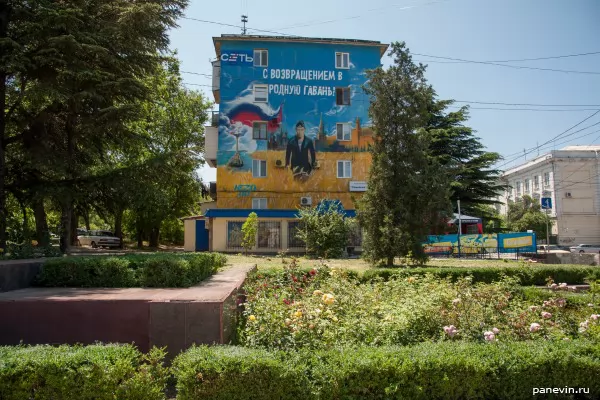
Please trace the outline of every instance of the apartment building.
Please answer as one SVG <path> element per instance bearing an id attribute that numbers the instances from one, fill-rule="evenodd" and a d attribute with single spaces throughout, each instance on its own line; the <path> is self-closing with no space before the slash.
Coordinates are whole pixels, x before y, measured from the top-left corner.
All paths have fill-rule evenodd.
<path id="1" fill-rule="evenodd" d="M 325 199 L 339 201 L 348 216 L 355 216 L 355 202 L 366 190 L 371 157 L 368 149 L 372 142 L 371 122 L 368 115 L 369 99 L 361 87 L 366 81 L 366 70 L 378 67 L 388 45 L 373 41 L 341 39 L 239 35 L 223 35 L 213 38 L 217 60 L 213 62 L 213 93 L 219 108 L 206 131 L 206 159 L 209 165 L 217 169 L 217 181 L 210 186 L 214 200 L 205 212 L 206 228 L 209 232 L 209 249 L 213 251 L 236 252 L 241 251 L 241 227 L 250 212 L 256 212 L 259 218 L 258 242 L 254 252 L 303 251 L 305 246 L 296 237 L 298 208 L 304 206 L 316 207 Z"/>
<path id="2" fill-rule="evenodd" d="M 552 207 L 548 212 L 553 221 L 552 235 L 556 237 L 558 245 L 573 245 L 581 243 L 592 244 L 600 244 L 600 146 L 570 146 L 547 153 L 523 164 L 506 171 L 502 176 L 507 185 L 507 190 L 499 199 L 504 203 L 500 208 L 501 213 L 506 214 L 508 201 L 515 201 L 525 195 L 529 195 L 535 199 L 550 198 Z"/>

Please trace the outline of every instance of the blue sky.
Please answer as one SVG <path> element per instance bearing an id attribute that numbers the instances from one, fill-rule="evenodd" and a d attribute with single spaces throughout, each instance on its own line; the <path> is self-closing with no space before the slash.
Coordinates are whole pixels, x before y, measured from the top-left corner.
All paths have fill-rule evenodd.
<path id="1" fill-rule="evenodd" d="M 386 42 L 405 41 L 413 53 L 478 61 L 490 61 L 559 56 L 600 51 L 600 0 L 448 0 L 444 1 L 422 0 L 319 1 L 307 0 L 293 2 L 254 0 L 224 0 L 213 2 L 192 0 L 185 17 L 241 26 L 240 15 L 245 12 L 249 18 L 248 27 L 303 36 L 365 39 Z M 594 113 L 599 107 L 567 107 L 563 105 L 600 105 L 600 53 L 596 55 L 511 63 L 504 64 L 542 68 L 595 72 L 599 74 L 582 74 L 509 68 L 475 63 L 462 63 L 414 55 L 415 59 L 429 64 L 427 77 L 441 98 L 475 102 L 520 103 L 561 105 L 553 107 L 471 104 L 470 125 L 488 149 L 506 156 L 506 161 L 515 159 L 515 153 L 541 145 Z M 181 19 L 179 27 L 171 32 L 171 47 L 178 50 L 183 71 L 211 74 L 210 60 L 215 56 L 212 37 L 227 33 L 241 33 L 238 28 Z M 540 154 L 556 148 L 577 144 L 600 144 L 600 124 L 539 148 Z M 182 74 L 186 82 L 209 86 L 211 79 L 198 75 Z M 205 181 L 215 180 L 217 170 L 206 167 L 199 172 Z M 577 111 L 505 111 L 480 108 L 518 108 Z M 600 112 L 565 135 L 600 121 Z M 189 86 L 203 91 L 213 100 L 209 87 Z M 537 155 L 538 149 L 527 154 L 527 160 Z M 505 167 L 523 162 L 525 158 L 521 157 Z M 268 34 L 250 30 L 249 34 Z M 390 65 L 385 56 L 382 64 Z"/>

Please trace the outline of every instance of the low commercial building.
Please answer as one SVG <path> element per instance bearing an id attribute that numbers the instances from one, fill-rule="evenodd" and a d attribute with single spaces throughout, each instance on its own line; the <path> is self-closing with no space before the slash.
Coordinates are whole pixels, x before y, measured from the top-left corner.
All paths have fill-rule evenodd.
<path id="1" fill-rule="evenodd" d="M 600 146 L 569 146 L 559 150 L 555 150 L 506 171 L 502 176 L 507 185 L 507 189 L 500 198 L 503 203 L 498 210 L 506 214 L 509 202 L 518 200 L 524 195 L 528 195 L 541 202 L 545 198 L 544 203 L 550 205 L 549 214 L 553 222 L 552 231 L 553 241 L 560 245 L 574 245 L 582 243 L 591 244 L 600 244 Z"/>

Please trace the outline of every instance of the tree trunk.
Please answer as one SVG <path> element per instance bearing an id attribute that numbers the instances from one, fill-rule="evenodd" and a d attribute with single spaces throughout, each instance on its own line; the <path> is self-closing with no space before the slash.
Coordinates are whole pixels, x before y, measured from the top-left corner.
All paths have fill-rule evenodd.
<path id="1" fill-rule="evenodd" d="M 159 246 L 159 241 L 160 227 L 156 226 L 151 229 L 150 233 L 149 242 L 149 247 L 154 248 L 158 248 Z"/>
<path id="2" fill-rule="evenodd" d="M 123 239 L 122 226 L 123 212 L 125 212 L 121 209 L 118 209 L 115 214 L 114 235 L 120 239 L 120 248 L 124 247 L 123 246 Z"/>
<path id="3" fill-rule="evenodd" d="M 82 216 L 84 219 L 85 224 L 86 228 L 87 231 L 91 230 L 90 223 L 89 210 L 86 209 L 85 212 L 82 213 Z"/>
<path id="4" fill-rule="evenodd" d="M 139 219 L 136 222 L 136 227 L 137 233 L 136 231 L 137 241 L 137 248 L 140 249 L 143 247 L 143 230 L 141 227 L 141 220 L 140 222 Z"/>
<path id="5" fill-rule="evenodd" d="M 73 203 L 71 199 L 70 193 L 65 200 L 64 198 L 62 203 L 61 218 L 60 241 L 60 248 L 61 252 L 66 253 L 70 250 L 71 238 L 71 223 Z"/>
<path id="6" fill-rule="evenodd" d="M 47 223 L 47 217 L 45 211 L 43 198 L 34 201 L 34 213 L 36 228 L 36 238 L 40 246 L 49 246 L 50 242 L 49 231 Z"/>
<path id="7" fill-rule="evenodd" d="M 78 219 L 78 215 L 74 207 L 73 206 L 71 213 L 70 233 L 71 237 L 70 245 L 72 246 L 76 246 L 77 244 L 77 237 Z"/>
<path id="8" fill-rule="evenodd" d="M 394 257 L 392 256 L 388 256 L 387 261 L 387 266 L 389 267 L 393 267 L 394 259 Z"/>
<path id="9" fill-rule="evenodd" d="M 7 219 L 5 182 L 6 178 L 6 154 L 5 149 L 6 122 L 6 88 L 7 72 L 4 70 L 0 70 L 0 248 L 3 252 L 6 248 L 6 237 Z M 0 40 L 6 39 L 11 8 L 6 1 L 0 1 Z"/>
<path id="10" fill-rule="evenodd" d="M 27 220 L 28 220 L 27 209 L 25 202 L 22 199 L 18 198 L 17 199 L 22 212 L 22 232 L 24 243 L 27 244 L 27 243 L 31 244 L 31 240 L 29 232 Z"/>

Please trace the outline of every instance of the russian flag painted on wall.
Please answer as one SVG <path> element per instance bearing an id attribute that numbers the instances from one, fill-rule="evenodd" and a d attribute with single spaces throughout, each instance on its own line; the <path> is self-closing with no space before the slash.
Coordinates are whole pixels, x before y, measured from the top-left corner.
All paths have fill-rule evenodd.
<path id="1" fill-rule="evenodd" d="M 283 105 L 282 105 L 272 113 L 266 112 L 263 108 L 256 104 L 252 103 L 242 103 L 235 106 L 228 114 L 231 123 L 239 122 L 247 126 L 252 126 L 253 122 L 258 121 L 267 121 L 268 123 L 267 128 L 269 132 L 273 132 L 277 130 L 281 124 L 283 115 L 282 113 L 283 109 Z"/>

